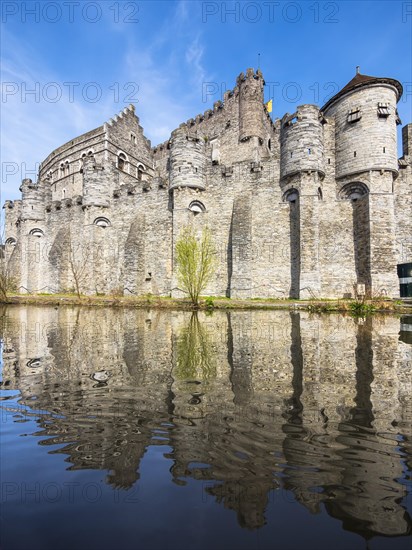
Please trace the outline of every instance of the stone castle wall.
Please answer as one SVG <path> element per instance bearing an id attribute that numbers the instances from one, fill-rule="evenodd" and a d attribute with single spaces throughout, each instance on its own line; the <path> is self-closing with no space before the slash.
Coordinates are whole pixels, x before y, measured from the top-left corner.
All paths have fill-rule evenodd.
<path id="1" fill-rule="evenodd" d="M 322 110 L 314 105 L 301 105 L 295 112 L 273 122 L 263 103 L 263 75 L 250 69 L 238 76 L 235 88 L 225 93 L 224 102 L 216 102 L 213 108 L 181 124 L 166 142 L 152 149 L 131 105 L 98 129 L 82 135 L 52 152 L 41 165 L 38 182 L 22 181 L 22 200 L 6 202 L 6 254 L 20 291 L 72 291 L 78 287 L 84 293 L 156 294 L 180 296 L 173 252 L 183 226 L 190 223 L 200 232 L 203 226 L 211 227 L 218 260 L 216 274 L 205 290 L 205 295 L 288 298 L 353 297 L 359 294 L 399 296 L 396 264 L 412 260 L 412 230 L 411 124 L 403 130 L 404 156 L 396 159 L 396 136 L 398 88 L 389 81 L 368 77 L 372 81 L 336 95 Z"/>

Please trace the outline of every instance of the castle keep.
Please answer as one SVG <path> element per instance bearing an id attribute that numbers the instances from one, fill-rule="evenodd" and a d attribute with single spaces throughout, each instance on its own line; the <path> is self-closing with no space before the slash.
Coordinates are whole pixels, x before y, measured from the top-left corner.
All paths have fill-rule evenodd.
<path id="1" fill-rule="evenodd" d="M 82 293 L 105 293 L 182 295 L 177 285 L 174 249 L 182 227 L 190 223 L 200 232 L 203 225 L 212 229 L 218 259 L 216 274 L 204 294 L 244 298 L 252 297 L 335 298 L 369 295 L 400 296 L 396 264 L 412 262 L 412 123 L 402 128 L 403 157 L 397 156 L 397 126 L 400 122 L 396 107 L 403 91 L 397 80 L 358 74 L 322 107 L 303 105 L 273 122 L 264 104 L 263 73 L 249 69 L 237 77 L 236 86 L 209 110 L 180 125 L 166 142 L 153 148 L 145 137 L 132 104 L 99 128 L 83 134 L 55 150 L 42 162 L 37 183 L 25 178 L 21 184 L 22 200 L 6 201 L 6 259 L 20 292 L 56 292 L 72 290 L 78 284 Z"/>

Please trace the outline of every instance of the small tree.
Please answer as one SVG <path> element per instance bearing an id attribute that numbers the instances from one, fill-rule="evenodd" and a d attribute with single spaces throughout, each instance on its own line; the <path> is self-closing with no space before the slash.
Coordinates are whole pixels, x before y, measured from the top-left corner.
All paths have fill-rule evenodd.
<path id="1" fill-rule="evenodd" d="M 75 247 L 71 242 L 69 246 L 68 262 L 71 273 L 75 284 L 76 292 L 79 299 L 81 296 L 81 288 L 84 282 L 88 275 L 88 271 L 87 269 L 91 253 L 92 253 L 91 247 L 89 245 L 83 246 L 79 246 Z"/>
<path id="2" fill-rule="evenodd" d="M 204 289 L 213 276 L 215 269 L 215 259 L 214 248 L 210 231 L 207 227 L 203 229 L 200 240 L 198 239 L 192 226 L 188 225 L 183 228 L 176 244 L 176 258 L 178 282 L 184 292 L 188 293 L 194 306 L 198 307 L 200 294 Z"/>

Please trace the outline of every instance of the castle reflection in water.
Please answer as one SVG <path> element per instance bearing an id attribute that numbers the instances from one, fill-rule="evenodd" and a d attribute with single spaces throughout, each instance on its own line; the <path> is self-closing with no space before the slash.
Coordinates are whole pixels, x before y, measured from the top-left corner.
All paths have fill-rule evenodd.
<path id="1" fill-rule="evenodd" d="M 394 317 L 371 317 L 359 319 L 337 315 L 312 315 L 305 312 L 243 311 L 224 313 L 161 312 L 157 310 L 9 307 L 3 314 L 3 389 L 18 389 L 27 414 L 35 414 L 39 427 L 38 436 L 40 445 L 62 445 L 57 452 L 64 454 L 72 469 L 108 469 L 107 484 L 124 490 L 139 482 L 140 462 L 149 445 L 166 445 L 165 457 L 172 460 L 171 477 L 176 484 L 184 486 L 189 478 L 203 480 L 204 496 L 236 512 L 240 525 L 253 530 L 265 524 L 266 508 L 276 490 L 291 491 L 297 501 L 312 512 L 319 513 L 322 503 L 328 513 L 342 522 L 344 527 L 368 538 L 375 535 L 396 536 L 411 534 L 411 518 L 405 504 L 411 497 L 405 481 L 412 467 L 412 383 L 411 378 L 412 346 L 400 338 L 400 320 Z"/>

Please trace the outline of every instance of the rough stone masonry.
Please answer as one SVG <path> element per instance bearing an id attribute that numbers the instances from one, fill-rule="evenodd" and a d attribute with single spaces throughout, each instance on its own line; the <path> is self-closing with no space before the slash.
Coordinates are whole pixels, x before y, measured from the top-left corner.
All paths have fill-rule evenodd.
<path id="1" fill-rule="evenodd" d="M 314 105 L 303 105 L 273 122 L 264 103 L 262 72 L 250 69 L 238 76 L 235 87 L 210 109 L 180 125 L 166 142 L 152 148 L 131 105 L 97 129 L 84 134 L 57 148 L 41 164 L 37 183 L 25 178 L 21 184 L 22 199 L 5 202 L 6 218 L 5 257 L 19 292 L 53 292 L 74 291 L 77 282 L 82 293 L 144 294 L 182 296 L 177 284 L 174 248 L 182 228 L 191 223 L 199 233 L 205 225 L 212 229 L 217 258 L 217 271 L 204 294 L 242 298 L 258 297 L 291 298 L 338 298 L 362 296 L 400 296 L 396 264 L 412 262 L 412 123 L 403 127 L 403 157 L 397 158 L 397 126 L 400 122 L 396 106 L 402 94 L 402 85 L 395 79 L 357 75 L 321 108 Z"/>

